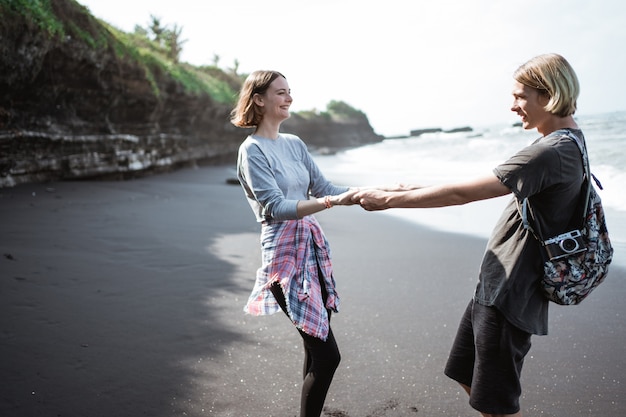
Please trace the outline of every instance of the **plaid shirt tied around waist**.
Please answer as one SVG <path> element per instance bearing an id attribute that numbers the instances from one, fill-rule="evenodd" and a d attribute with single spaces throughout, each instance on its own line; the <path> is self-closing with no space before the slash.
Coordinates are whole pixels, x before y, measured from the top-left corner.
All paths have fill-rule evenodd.
<path id="1" fill-rule="evenodd" d="M 272 284 L 278 281 L 285 295 L 288 314 L 295 326 L 311 336 L 326 340 L 329 330 L 329 322 L 327 309 L 337 312 L 339 305 L 332 269 L 329 245 L 317 220 L 312 216 L 306 216 L 302 219 L 282 221 L 268 221 L 263 223 L 261 234 L 262 256 L 262 265 L 257 271 L 255 285 L 243 311 L 252 315 L 267 315 L 275 313 L 281 309 L 270 290 Z M 323 278 L 328 295 L 325 306 L 322 299 L 320 280 Z M 319 278 L 319 270 L 324 275 Z"/>

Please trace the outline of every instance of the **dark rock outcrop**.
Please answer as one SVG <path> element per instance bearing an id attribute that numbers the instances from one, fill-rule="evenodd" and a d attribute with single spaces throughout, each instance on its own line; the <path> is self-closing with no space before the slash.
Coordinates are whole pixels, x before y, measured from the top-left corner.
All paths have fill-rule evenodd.
<path id="1" fill-rule="evenodd" d="M 307 114 L 307 118 L 296 113 L 282 124 L 282 130 L 288 132 L 293 133 L 301 137 L 313 150 L 331 152 L 338 150 L 382 141 L 384 137 L 375 133 L 366 116 L 361 113 L 355 114 L 348 118 L 340 118 L 322 114 L 311 117 Z"/>
<path id="2" fill-rule="evenodd" d="M 55 32 L 43 23 L 12 6 L 10 2 L 0 4 L 0 188 L 33 181 L 87 178 L 105 175 L 122 178 L 202 162 L 233 161 L 239 144 L 247 132 L 231 125 L 228 118 L 233 103 L 218 102 L 206 92 L 191 91 L 156 63 L 138 59 L 137 53 L 115 37 L 111 29 L 90 15 L 87 10 L 73 0 L 50 0 L 55 25 L 64 28 Z M 284 125 L 284 130 L 299 134 L 311 146 L 341 148 L 379 141 L 383 138 L 374 132 L 366 119 L 339 121 L 321 117 L 306 119 L 295 116 Z M 233 74 L 221 73 L 236 87 L 242 80 Z M 179 67 L 184 72 L 186 63 Z"/>
<path id="3" fill-rule="evenodd" d="M 459 127 L 443 131 L 445 132 L 443 133 L 461 133 L 472 132 L 473 130 L 473 128 L 469 126 L 462 126 L 464 127 Z"/>
<path id="4" fill-rule="evenodd" d="M 421 134 L 434 133 L 439 133 L 443 131 L 443 129 L 439 128 L 426 128 L 422 129 L 418 129 L 412 130 L 410 132 L 410 136 L 413 137 L 417 137 L 423 135 Z"/>
<path id="5" fill-rule="evenodd" d="M 430 128 L 411 130 L 409 135 L 412 137 L 417 137 L 423 134 L 432 133 L 455 133 L 472 132 L 474 129 L 469 126 L 462 126 L 464 127 L 459 127 L 447 130 L 440 128 Z"/>

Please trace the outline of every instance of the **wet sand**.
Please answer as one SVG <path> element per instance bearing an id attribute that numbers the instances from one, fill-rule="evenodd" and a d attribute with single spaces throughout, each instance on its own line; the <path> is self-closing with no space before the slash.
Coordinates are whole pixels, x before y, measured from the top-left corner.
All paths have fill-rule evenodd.
<path id="1" fill-rule="evenodd" d="M 247 317 L 242 311 L 260 261 L 259 229 L 239 187 L 225 183 L 232 174 L 231 167 L 203 167 L 124 182 L 92 181 L 24 185 L 0 191 L 0 416 L 123 417 L 217 416 L 292 417 L 298 414 L 302 353 L 300 338 L 282 313 L 267 317 Z M 329 393 L 324 415 L 339 417 L 429 416 L 476 416 L 463 392 L 441 372 L 460 317 L 474 290 L 477 270 L 485 244 L 484 239 L 437 232 L 382 213 L 367 213 L 356 207 L 336 207 L 317 215 L 331 244 L 342 305 L 332 324 L 343 358 Z M 522 410 L 525 416 L 626 416 L 626 302 L 626 272 L 614 267 L 605 283 L 577 307 L 551 306 L 550 335 L 535 338 L 524 368 Z"/>

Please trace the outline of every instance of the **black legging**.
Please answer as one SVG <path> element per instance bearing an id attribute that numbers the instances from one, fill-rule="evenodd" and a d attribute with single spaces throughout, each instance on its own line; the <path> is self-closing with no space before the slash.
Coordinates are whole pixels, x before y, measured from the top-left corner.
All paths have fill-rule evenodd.
<path id="1" fill-rule="evenodd" d="M 304 358 L 303 381 L 301 401 L 300 417 L 317 417 L 321 415 L 325 399 L 336 369 L 340 362 L 341 357 L 329 322 L 329 333 L 326 341 L 309 335 L 298 329 L 303 341 L 305 354 Z M 271 291 L 282 309 L 287 315 L 285 297 L 279 284 L 275 283 L 271 287 Z M 325 304 L 327 294 L 323 280 L 320 279 L 323 299 Z M 331 311 L 327 310 L 330 323 Z"/>

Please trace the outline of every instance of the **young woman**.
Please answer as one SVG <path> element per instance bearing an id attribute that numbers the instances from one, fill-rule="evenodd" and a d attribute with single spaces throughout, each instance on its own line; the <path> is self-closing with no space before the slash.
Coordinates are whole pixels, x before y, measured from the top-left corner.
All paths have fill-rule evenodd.
<path id="1" fill-rule="evenodd" d="M 253 315 L 273 314 L 281 308 L 297 328 L 304 343 L 304 380 L 302 388 L 300 417 L 317 417 L 321 414 L 326 395 L 340 360 L 340 353 L 330 325 L 331 312 L 337 312 L 339 303 L 334 280 L 328 243 L 319 224 L 312 214 L 339 205 L 350 205 L 352 195 L 358 190 L 332 184 L 323 176 L 303 141 L 296 136 L 280 132 L 280 124 L 290 116 L 289 109 L 293 99 L 285 76 L 275 71 L 256 71 L 249 76 L 242 87 L 237 105 L 231 115 L 232 124 L 239 127 L 253 127 L 254 131 L 240 146 L 237 164 L 238 177 L 257 221 L 261 224 L 262 266 L 258 269 L 255 284 L 244 311 Z"/>
<path id="2" fill-rule="evenodd" d="M 527 197 L 534 208 L 533 217 L 548 237 L 567 230 L 580 199 L 584 170 L 579 148 L 569 135 L 574 135 L 584 142 L 583 134 L 573 117 L 580 88 L 574 70 L 562 56 L 554 54 L 536 56 L 520 67 L 514 74 L 512 111 L 519 115 L 524 129 L 537 129 L 541 137 L 493 170 L 492 174 L 470 181 L 393 193 L 367 190 L 356 194 L 354 200 L 368 210 L 381 210 L 389 208 L 422 208 L 458 205 L 513 193 L 513 197 L 501 216 L 492 233 L 480 269 L 476 291 L 463 317 L 445 369 L 445 374 L 460 383 L 470 396 L 470 404 L 484 416 L 521 416 L 519 402 L 521 391 L 520 377 L 524 359 L 531 346 L 531 335 L 546 335 L 548 325 L 548 300 L 538 284 L 544 271 L 540 244 L 523 225 L 518 203 Z"/>

